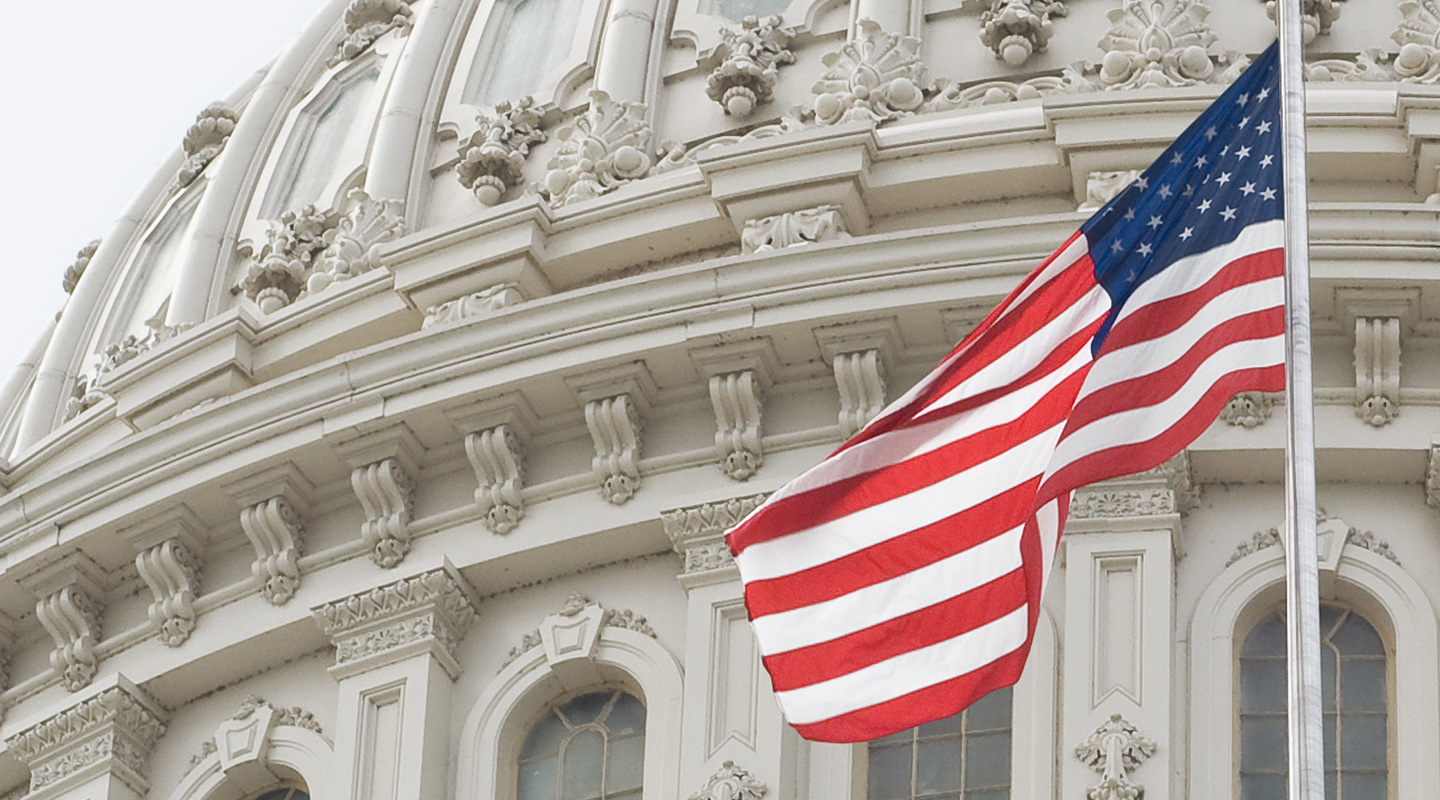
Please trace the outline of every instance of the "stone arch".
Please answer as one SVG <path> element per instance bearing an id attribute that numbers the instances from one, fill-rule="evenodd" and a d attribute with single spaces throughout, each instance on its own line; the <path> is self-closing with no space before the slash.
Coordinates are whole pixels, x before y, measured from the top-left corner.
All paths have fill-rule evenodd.
<path id="1" fill-rule="evenodd" d="M 617 626 L 602 627 L 589 643 L 569 650 L 555 646 L 542 625 L 545 646 L 534 648 L 503 669 L 471 709 L 462 732 L 457 760 L 456 800 L 494 800 L 507 796 L 514 779 L 513 754 L 505 743 L 518 743 L 523 729 L 551 700 L 563 694 L 590 685 L 615 684 L 636 693 L 647 705 L 643 800 L 665 800 L 678 796 L 683 678 L 681 666 L 671 653 L 651 636 Z M 559 615 L 552 615 L 545 620 L 549 624 Z M 599 627 L 598 614 L 591 619 Z"/>
<path id="2" fill-rule="evenodd" d="M 1331 526 L 1329 543 L 1322 525 L 1321 564 L 1322 598 L 1354 607 L 1381 631 L 1393 649 L 1393 673 L 1395 677 L 1394 744 L 1397 754 L 1394 782 L 1396 796 L 1408 797 L 1440 784 L 1440 746 L 1432 727 L 1440 711 L 1440 649 L 1435 612 L 1418 582 L 1394 561 L 1346 540 L 1345 525 Z M 1284 566 L 1282 549 L 1275 545 L 1244 556 L 1227 566 L 1203 592 L 1190 625 L 1189 652 L 1191 694 L 1189 700 L 1189 797 L 1231 797 L 1235 783 L 1235 715 L 1237 639 L 1284 597 Z"/>
<path id="3" fill-rule="evenodd" d="M 169 796 L 169 800 L 242 800 L 268 788 L 290 782 L 303 783 L 312 800 L 340 800 L 333 746 L 323 735 L 306 727 L 279 723 L 280 712 L 268 706 L 262 706 L 246 717 L 227 720 L 218 727 L 213 741 L 215 748 L 191 768 L 179 785 Z"/>

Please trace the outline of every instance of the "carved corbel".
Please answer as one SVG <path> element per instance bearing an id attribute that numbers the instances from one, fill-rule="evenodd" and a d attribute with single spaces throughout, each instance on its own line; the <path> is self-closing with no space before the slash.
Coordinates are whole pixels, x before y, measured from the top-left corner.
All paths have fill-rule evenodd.
<path id="1" fill-rule="evenodd" d="M 1034 52 L 1045 52 L 1052 33 L 1051 17 L 1065 16 L 1069 11 L 1063 2 L 1048 0 L 991 0 L 990 6 L 981 16 L 981 42 L 995 53 L 997 58 L 1012 66 L 1021 66 Z"/>
<path id="2" fill-rule="evenodd" d="M 462 186 L 472 191 L 482 204 L 492 206 L 499 202 L 503 192 L 521 184 L 525 160 L 532 145 L 544 142 L 549 138 L 541 128 L 543 118 L 532 97 L 527 96 L 515 103 L 503 102 L 496 106 L 493 115 L 482 113 L 477 115 L 478 130 L 459 145 L 459 160 L 456 165 L 456 175 Z"/>
<path id="3" fill-rule="evenodd" d="M 463 671 L 457 658 L 459 646 L 476 614 L 478 600 L 472 587 L 447 560 L 443 566 L 351 596 L 313 607 L 311 615 L 336 646 L 336 662 L 331 672 L 338 678 L 359 673 L 422 653 L 432 655 L 453 680 Z"/>
<path id="4" fill-rule="evenodd" d="M 1218 417 L 1228 425 L 1248 428 L 1255 428 L 1262 424 L 1271 416 L 1274 403 L 1272 396 L 1262 392 L 1242 392 L 1232 397 Z"/>
<path id="5" fill-rule="evenodd" d="M 399 424 L 336 443 L 336 450 L 352 466 L 351 485 L 366 517 L 361 529 L 362 539 L 370 549 L 372 560 L 382 568 L 392 568 L 399 564 L 410 551 L 410 525 L 414 512 L 415 479 L 424 449 L 409 427 Z"/>
<path id="6" fill-rule="evenodd" d="M 21 581 L 37 597 L 36 614 L 41 624 L 50 635 L 55 645 L 50 655 L 50 662 L 65 689 L 70 692 L 76 692 L 89 685 L 98 672 L 99 662 L 95 650 L 100 639 L 105 580 L 103 571 L 87 556 L 79 552 L 73 552 L 34 575 Z"/>
<path id="7" fill-rule="evenodd" d="M 196 626 L 197 616 L 195 601 L 200 592 L 201 563 L 198 556 L 204 526 L 188 506 L 180 505 L 121 533 L 136 550 L 136 567 L 142 580 L 150 590 L 154 599 L 147 611 L 150 622 L 164 645 L 177 648 L 188 639 Z"/>
<path id="8" fill-rule="evenodd" d="M 766 495 L 758 494 L 712 503 L 708 503 L 664 511 L 660 515 L 663 527 L 675 550 L 683 558 L 683 570 L 679 580 L 688 589 L 702 584 L 738 578 L 730 551 L 724 540 L 724 534 L 763 502 Z"/>
<path id="9" fill-rule="evenodd" d="M 691 355 L 703 375 L 707 377 L 709 393 L 717 423 L 715 439 L 717 457 L 721 471 L 733 480 L 744 481 L 753 476 L 763 464 L 762 425 L 763 397 L 778 369 L 778 360 L 767 340 L 755 340 L 696 350 Z"/>
<path id="10" fill-rule="evenodd" d="M 893 363 L 900 348 L 900 337 L 896 320 L 887 319 L 828 326 L 815 330 L 816 338 L 825 356 L 831 360 L 840 400 L 838 422 L 842 436 L 848 439 L 876 417 L 884 408 L 886 395 L 885 374 L 887 362 Z"/>
<path id="11" fill-rule="evenodd" d="M 1156 752 L 1156 744 L 1118 714 L 1114 714 L 1075 749 L 1076 757 L 1100 775 L 1100 782 L 1087 789 L 1087 800 L 1135 800 L 1143 794 L 1144 787 L 1133 782 L 1128 776 Z"/>
<path id="12" fill-rule="evenodd" d="M 772 99 L 780 65 L 795 63 L 795 56 L 787 47 L 796 29 L 782 27 L 782 16 L 775 15 L 762 18 L 746 16 L 739 31 L 726 26 L 720 30 L 722 42 L 717 52 L 723 60 L 710 72 L 707 82 L 707 95 L 722 106 L 727 114 L 742 117 L 749 115 L 755 107 Z"/>
<path id="13" fill-rule="evenodd" d="M 273 605 L 282 605 L 290 600 L 299 588 L 301 576 L 298 562 L 303 550 L 304 529 L 302 515 L 312 493 L 311 483 L 295 468 L 289 464 L 260 472 L 227 488 L 229 492 L 241 506 L 240 520 L 242 529 L 254 548 L 256 557 L 251 569 L 257 589 L 265 600 Z"/>
<path id="14" fill-rule="evenodd" d="M 845 42 L 838 51 L 828 53 L 821 58 L 826 70 L 813 88 L 815 121 L 823 126 L 858 120 L 878 123 L 912 114 L 923 105 L 926 68 L 919 55 L 920 40 L 916 37 L 885 32 L 872 20 L 862 19 L 857 22 L 855 37 Z"/>
<path id="15" fill-rule="evenodd" d="M 502 424 L 466 435 L 465 450 L 479 484 L 474 496 L 485 526 L 497 534 L 506 534 L 516 527 L 524 515 L 524 504 L 521 496 L 524 474 L 524 452 L 512 425 Z"/>
<path id="16" fill-rule="evenodd" d="M 654 163 L 651 147 L 652 130 L 646 118 L 646 106 L 642 103 L 614 101 L 602 90 L 590 90 L 590 107 L 582 114 L 557 130 L 557 138 L 561 140 L 559 151 L 548 163 L 548 171 L 542 183 L 535 190 L 555 208 L 599 197 L 631 181 L 644 177 Z"/>
<path id="17" fill-rule="evenodd" d="M 1426 501 L 1429 506 L 1440 509 L 1440 441 L 1432 441 L 1427 461 L 1426 484 Z"/>
<path id="18" fill-rule="evenodd" d="M 1354 355 L 1356 378 L 1356 413 L 1369 425 L 1379 427 L 1389 423 L 1398 415 L 1400 408 L 1400 390 L 1401 320 L 1396 317 L 1357 317 L 1355 323 L 1356 341 Z"/>
<path id="19" fill-rule="evenodd" d="M 850 238 L 840 205 L 828 204 L 809 209 L 798 210 L 746 221 L 741 234 L 742 253 L 761 252 L 840 239 Z"/>
<path id="20" fill-rule="evenodd" d="M 59 797 L 82 784 L 108 774 L 142 798 L 151 789 L 147 778 L 149 757 L 156 742 L 166 729 L 165 713 L 160 705 L 144 691 L 118 675 L 111 687 L 65 710 L 6 739 L 7 751 L 30 770 L 29 797 Z"/>
<path id="21" fill-rule="evenodd" d="M 336 52 L 327 60 L 327 65 L 333 68 L 362 54 L 377 40 L 391 30 L 397 30 L 402 37 L 409 34 L 413 24 L 413 13 L 405 0 L 352 0 L 345 11 L 344 18 L 346 36 L 337 46 Z"/>
<path id="22" fill-rule="evenodd" d="M 239 120 L 239 114 L 223 103 L 214 103 L 203 110 L 185 134 L 182 144 L 186 159 L 178 170 L 174 180 L 174 188 L 178 190 L 189 186 L 220 153 L 227 143 Z"/>
<path id="23" fill-rule="evenodd" d="M 585 404 L 585 420 L 594 444 L 596 454 L 592 461 L 592 469 L 599 485 L 600 494 L 606 501 L 616 505 L 623 504 L 633 497 L 640 485 L 639 459 L 640 455 L 642 421 L 630 396 L 624 394 L 590 401 Z"/>
<path id="24" fill-rule="evenodd" d="M 690 796 L 688 800 L 761 800 L 768 792 L 768 787 L 751 773 L 735 765 L 733 761 L 727 760 L 707 781 L 704 787 Z"/>

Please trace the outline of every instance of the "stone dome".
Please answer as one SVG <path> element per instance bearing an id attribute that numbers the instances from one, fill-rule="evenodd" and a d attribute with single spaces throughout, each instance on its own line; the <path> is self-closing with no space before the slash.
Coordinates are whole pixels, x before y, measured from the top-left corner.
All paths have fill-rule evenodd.
<path id="1" fill-rule="evenodd" d="M 1266 3 L 1245 0 L 331 0 L 279 58 L 228 99 L 205 108 L 125 216 L 66 273 L 67 307 L 0 393 L 0 649 L 5 661 L 0 789 L 31 798 L 434 798 L 520 800 L 551 796 L 526 781 L 559 755 L 533 755 L 530 742 L 603 730 L 607 747 L 644 753 L 591 796 L 681 799 L 961 797 L 959 787 L 891 794 L 889 752 L 921 770 L 924 736 L 851 748 L 805 744 L 778 717 L 721 534 L 774 489 L 827 454 L 919 378 L 1036 264 L 1148 164 L 1274 37 Z M 1440 784 L 1436 610 L 1439 398 L 1435 281 L 1440 278 L 1440 7 L 1432 0 L 1307 0 L 1312 231 L 1323 584 L 1338 627 L 1361 618 L 1383 647 L 1336 657 L 1381 665 L 1388 699 L 1346 724 L 1388 732 L 1381 765 L 1336 773 L 1404 798 Z M 1107 734 L 1150 742 L 1121 772 L 1152 797 L 1213 798 L 1274 775 L 1234 755 L 1259 718 L 1240 702 L 1241 647 L 1278 603 L 1281 446 L 1274 396 L 1241 394 L 1200 441 L 1162 469 L 1078 491 L 1031 664 L 993 729 L 947 733 L 961 747 L 999 742 L 992 778 L 964 798 L 1049 798 L 1101 780 Z M 586 702 L 601 716 L 571 724 Z"/>

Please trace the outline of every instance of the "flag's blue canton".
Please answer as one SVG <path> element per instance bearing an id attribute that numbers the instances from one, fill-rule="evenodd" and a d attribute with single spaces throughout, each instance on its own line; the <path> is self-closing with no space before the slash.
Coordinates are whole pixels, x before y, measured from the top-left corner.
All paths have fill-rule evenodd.
<path id="1" fill-rule="evenodd" d="M 1110 296 L 1113 310 L 1094 339 L 1091 352 L 1098 354 L 1119 311 L 1137 286 L 1182 258 L 1233 241 L 1246 225 L 1283 217 L 1278 45 L 1272 44 L 1151 166 L 1080 228 L 1087 238 L 1097 281 Z"/>

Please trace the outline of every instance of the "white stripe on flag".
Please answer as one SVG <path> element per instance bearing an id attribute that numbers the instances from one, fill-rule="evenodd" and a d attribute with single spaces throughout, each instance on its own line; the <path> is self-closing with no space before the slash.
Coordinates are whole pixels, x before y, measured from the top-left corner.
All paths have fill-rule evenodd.
<path id="1" fill-rule="evenodd" d="M 926 487 L 856 511 L 848 515 L 779 538 L 750 545 L 735 558 L 745 583 L 785 576 L 826 563 L 950 517 L 1041 475 L 1063 429 L 1063 422 L 975 466 L 950 475 Z"/>
<path id="2" fill-rule="evenodd" d="M 777 693 L 776 697 L 788 721 L 793 725 L 811 724 L 891 700 L 912 692 L 958 677 L 986 665 L 1024 645 L 1028 632 L 1027 609 L 1023 605 L 1015 611 L 972 630 L 936 644 L 910 651 L 832 679 L 796 689 Z"/>
<path id="3" fill-rule="evenodd" d="M 753 625 L 762 653 L 772 655 L 836 639 L 922 609 L 984 585 L 1021 567 L 1020 538 L 1023 527 L 1017 527 L 957 554 L 882 582 L 870 585 L 833 599 L 754 619 Z"/>

